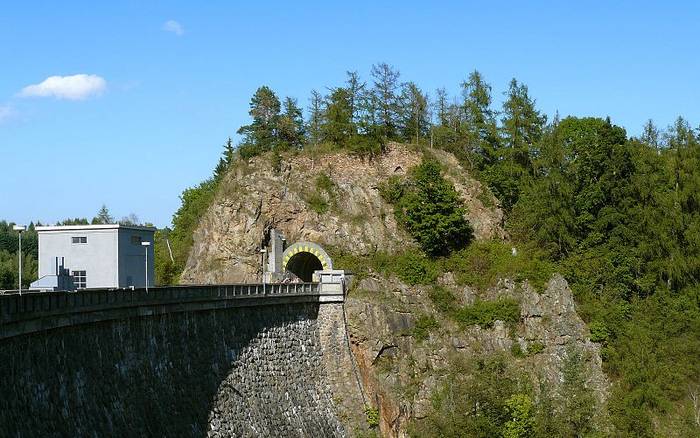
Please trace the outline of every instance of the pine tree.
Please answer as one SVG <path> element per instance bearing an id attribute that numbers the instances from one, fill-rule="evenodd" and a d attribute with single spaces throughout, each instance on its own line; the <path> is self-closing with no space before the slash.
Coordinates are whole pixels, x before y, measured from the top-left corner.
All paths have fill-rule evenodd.
<path id="1" fill-rule="evenodd" d="M 91 221 L 92 224 L 111 224 L 115 223 L 115 219 L 111 215 L 107 207 L 103 204 L 95 217 Z"/>
<path id="2" fill-rule="evenodd" d="M 313 145 L 317 145 L 322 139 L 322 130 L 324 114 L 324 97 L 317 91 L 312 89 L 309 107 L 309 118 L 307 124 L 308 141 Z"/>
<path id="3" fill-rule="evenodd" d="M 530 153 L 534 145 L 540 140 L 546 121 L 546 116 L 542 115 L 535 107 L 535 102 L 529 97 L 527 85 L 519 84 L 516 79 L 512 79 L 507 92 L 505 92 L 506 100 L 503 105 L 502 129 L 504 136 L 505 147 L 509 150 L 507 158 L 513 161 L 525 169 L 530 169 Z"/>
<path id="4" fill-rule="evenodd" d="M 229 137 L 224 145 L 224 150 L 214 171 L 214 178 L 217 180 L 221 178 L 226 172 L 228 170 L 234 159 L 235 150 L 234 148 L 232 139 Z"/>
<path id="5" fill-rule="evenodd" d="M 496 158 L 496 151 L 499 147 L 496 120 L 496 114 L 491 108 L 491 86 L 485 82 L 479 71 L 474 71 L 469 76 L 468 80 L 462 83 L 462 89 L 463 101 L 462 105 L 463 121 L 463 130 L 471 153 L 478 156 L 483 163 L 492 163 Z"/>
<path id="6" fill-rule="evenodd" d="M 436 90 L 434 106 L 435 108 L 435 113 L 437 117 L 437 122 L 440 126 L 445 127 L 449 127 L 449 106 L 447 93 L 444 87 L 441 87 Z"/>
<path id="7" fill-rule="evenodd" d="M 361 81 L 359 74 L 355 71 L 347 71 L 346 89 L 348 90 L 351 115 L 351 120 L 353 124 L 357 125 L 360 118 L 360 111 L 362 107 L 362 102 L 365 97 L 366 87 L 366 83 Z"/>
<path id="8" fill-rule="evenodd" d="M 659 130 L 650 118 L 645 124 L 643 128 L 643 132 L 641 136 L 641 140 L 649 146 L 655 149 L 659 153 L 660 153 L 662 138 L 661 132 Z"/>
<path id="9" fill-rule="evenodd" d="M 350 138 L 354 133 L 354 127 L 352 121 L 352 116 L 349 90 L 341 87 L 333 90 L 327 99 L 326 106 L 324 113 L 324 123 L 322 127 L 322 136 L 324 140 L 341 146 L 345 146 Z"/>
<path id="10" fill-rule="evenodd" d="M 277 135 L 279 140 L 278 145 L 284 148 L 290 147 L 300 149 L 303 145 L 305 130 L 302 113 L 302 110 L 298 107 L 296 99 L 288 97 L 284 101 L 283 108 L 284 106 L 283 114 L 279 117 Z"/>
<path id="11" fill-rule="evenodd" d="M 419 139 L 426 136 L 429 130 L 429 110 L 428 97 L 420 90 L 414 82 L 409 82 L 402 85 L 402 91 L 400 99 L 400 125 L 402 137 L 408 141 L 414 141 L 418 143 Z"/>
<path id="12" fill-rule="evenodd" d="M 274 92 L 268 86 L 263 86 L 257 89 L 250 102 L 250 109 L 249 113 L 253 121 L 250 125 L 244 125 L 236 132 L 245 136 L 241 148 L 244 156 L 248 156 L 255 155 L 272 149 L 276 142 L 280 115 L 280 101 Z"/>
<path id="13" fill-rule="evenodd" d="M 374 86 L 372 92 L 374 98 L 372 99 L 378 118 L 380 135 L 387 138 L 395 138 L 397 133 L 398 117 L 398 112 L 399 108 L 397 92 L 398 87 L 399 71 L 386 63 L 380 63 L 372 66 L 371 73 Z"/>

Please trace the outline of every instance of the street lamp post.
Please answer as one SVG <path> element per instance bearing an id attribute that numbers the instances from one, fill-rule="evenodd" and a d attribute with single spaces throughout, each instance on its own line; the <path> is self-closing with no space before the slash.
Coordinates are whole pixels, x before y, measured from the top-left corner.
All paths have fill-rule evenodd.
<path id="1" fill-rule="evenodd" d="M 24 225 L 14 225 L 13 230 L 18 232 L 19 236 L 18 264 L 19 268 L 19 277 L 18 286 L 19 294 L 22 295 L 22 246 L 21 241 L 22 232 L 26 231 L 27 227 Z"/>
<path id="2" fill-rule="evenodd" d="M 261 278 L 263 286 L 263 293 L 264 295 L 266 291 L 265 288 L 265 263 L 266 261 L 267 249 L 261 249 L 260 251 L 262 258 L 262 262 L 261 271 L 262 273 Z"/>
<path id="3" fill-rule="evenodd" d="M 152 243 L 148 241 L 144 241 L 140 243 L 145 249 L 145 269 L 146 267 L 145 274 L 145 287 L 147 294 L 148 292 L 148 248 L 151 244 Z"/>

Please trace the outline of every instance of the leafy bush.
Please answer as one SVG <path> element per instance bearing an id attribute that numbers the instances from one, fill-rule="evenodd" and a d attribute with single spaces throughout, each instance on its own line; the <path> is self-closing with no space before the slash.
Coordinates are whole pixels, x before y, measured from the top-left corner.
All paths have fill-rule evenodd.
<path id="1" fill-rule="evenodd" d="M 423 284 L 431 284 L 437 279 L 438 273 L 437 268 L 433 262 L 425 257 L 414 252 L 408 252 L 396 257 L 394 263 L 390 264 L 391 270 L 404 282 L 410 285 Z"/>
<path id="2" fill-rule="evenodd" d="M 193 234 L 202 216 L 206 212 L 214 197 L 218 186 L 218 180 L 211 178 L 201 183 L 195 187 L 185 189 L 180 197 L 182 204 L 173 217 L 173 230 L 169 234 L 176 266 L 175 271 L 179 273 L 183 270 L 193 242 Z"/>
<path id="3" fill-rule="evenodd" d="M 370 407 L 366 407 L 365 410 L 366 417 L 368 425 L 372 428 L 379 426 L 379 419 L 380 421 L 379 410 L 376 408 Z"/>
<path id="4" fill-rule="evenodd" d="M 400 176 L 394 175 L 385 181 L 381 182 L 379 186 L 379 192 L 381 197 L 386 201 L 390 203 L 394 203 L 398 202 L 403 194 L 404 184 Z"/>
<path id="5" fill-rule="evenodd" d="M 589 324 L 589 328 L 591 335 L 590 337 L 591 341 L 596 342 L 603 343 L 607 342 L 610 333 L 605 323 L 598 321 L 594 321 Z"/>
<path id="6" fill-rule="evenodd" d="M 381 154 L 384 148 L 383 144 L 373 136 L 367 135 L 353 135 L 347 142 L 347 148 L 350 152 L 352 154 L 363 158 L 366 157 L 372 158 Z"/>
<path id="7" fill-rule="evenodd" d="M 457 321 L 466 326 L 471 325 L 478 325 L 484 328 L 491 328 L 496 320 L 500 320 L 508 324 L 514 324 L 518 322 L 520 318 L 520 307 L 519 303 L 511 299 L 499 299 L 494 301 L 476 301 L 473 305 L 464 307 L 456 312 L 455 317 Z"/>
<path id="8" fill-rule="evenodd" d="M 315 181 L 316 188 L 320 191 L 325 192 L 327 195 L 332 196 L 335 190 L 335 184 L 327 174 L 321 172 L 317 177 Z"/>
<path id="9" fill-rule="evenodd" d="M 433 393 L 430 411 L 424 419 L 416 421 L 411 427 L 411 437 L 501 437 L 507 422 L 514 419 L 508 409 L 507 402 L 513 394 L 521 392 L 518 383 L 521 379 L 519 372 L 509 366 L 506 357 L 498 356 L 471 357 L 457 356 L 449 358 L 448 374 L 444 384 Z"/>
<path id="10" fill-rule="evenodd" d="M 456 307 L 456 300 L 454 296 L 451 291 L 439 285 L 435 285 L 430 289 L 429 293 L 429 297 L 435 306 L 440 312 L 449 314 L 453 313 Z"/>
<path id="11" fill-rule="evenodd" d="M 523 438 L 532 436 L 532 432 L 535 425 L 534 410 L 533 402 L 527 394 L 515 394 L 506 401 L 506 409 L 510 415 L 510 419 L 505 423 L 502 435 L 505 438 Z"/>
<path id="12" fill-rule="evenodd" d="M 527 354 L 530 356 L 538 354 L 544 351 L 545 346 L 542 342 L 538 341 L 534 341 L 529 344 L 527 348 Z"/>
<path id="13" fill-rule="evenodd" d="M 304 200 L 311 209 L 318 214 L 323 214 L 327 212 L 329 208 L 329 203 L 320 193 L 316 192 L 312 192 L 307 194 Z"/>
<path id="14" fill-rule="evenodd" d="M 431 331 L 439 327 L 438 323 L 433 316 L 421 315 L 416 321 L 415 325 L 412 332 L 413 337 L 420 341 L 427 339 Z"/>

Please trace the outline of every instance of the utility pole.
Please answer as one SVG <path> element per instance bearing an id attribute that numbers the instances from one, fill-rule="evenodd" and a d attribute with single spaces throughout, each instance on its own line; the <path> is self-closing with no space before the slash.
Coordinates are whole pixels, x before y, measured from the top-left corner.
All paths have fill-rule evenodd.
<path id="1" fill-rule="evenodd" d="M 26 231 L 27 227 L 24 225 L 14 225 L 13 230 L 18 232 L 19 236 L 18 262 L 19 270 L 19 275 L 18 286 L 19 294 L 21 297 L 22 291 L 22 247 L 21 240 L 22 232 Z"/>

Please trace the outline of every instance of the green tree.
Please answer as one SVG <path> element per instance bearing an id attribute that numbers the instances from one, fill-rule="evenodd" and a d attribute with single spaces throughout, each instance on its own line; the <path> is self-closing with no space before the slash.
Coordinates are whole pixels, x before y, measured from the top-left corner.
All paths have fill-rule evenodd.
<path id="1" fill-rule="evenodd" d="M 424 138 L 428 133 L 430 127 L 428 98 L 415 83 L 409 82 L 402 85 L 400 99 L 400 125 L 401 135 L 405 140 L 419 142 L 420 138 Z"/>
<path id="2" fill-rule="evenodd" d="M 492 100 L 491 93 L 491 87 L 478 71 L 473 71 L 465 82 L 461 83 L 463 99 L 462 109 L 463 115 L 463 124 L 462 131 L 470 154 L 474 155 L 477 162 L 482 163 L 491 163 L 496 160 L 496 151 L 499 146 L 496 114 L 491 107 Z"/>
<path id="3" fill-rule="evenodd" d="M 323 139 L 343 147 L 354 133 L 354 127 L 352 121 L 352 111 L 351 107 L 350 94 L 346 88 L 336 88 L 331 93 L 327 100 L 324 116 L 324 123 L 322 127 L 322 131 Z"/>
<path id="4" fill-rule="evenodd" d="M 229 137 L 224 145 L 224 150 L 214 171 L 214 178 L 217 180 L 223 177 L 233 162 L 235 158 L 235 151 L 231 137 Z"/>
<path id="5" fill-rule="evenodd" d="M 378 128 L 381 136 L 392 139 L 396 137 L 398 130 L 398 121 L 399 105 L 397 92 L 399 87 L 398 81 L 400 76 L 399 71 L 386 63 L 380 63 L 372 66 L 371 73 L 373 80 L 372 98 L 373 109 L 376 113 L 378 118 Z"/>
<path id="6" fill-rule="evenodd" d="M 302 148 L 305 134 L 305 128 L 302 114 L 302 110 L 298 107 L 296 99 L 288 97 L 284 99 L 283 112 L 278 121 L 278 129 L 279 145 L 285 148 L 289 147 L 298 149 Z"/>
<path id="7" fill-rule="evenodd" d="M 360 112 L 362 107 L 361 103 L 365 97 L 366 89 L 366 83 L 361 80 L 359 74 L 355 71 L 347 71 L 346 89 L 348 92 L 349 103 L 351 115 L 351 120 L 354 125 L 358 125 L 360 118 Z"/>
<path id="8" fill-rule="evenodd" d="M 111 224 L 115 223 L 115 219 L 111 215 L 107 207 L 103 204 L 95 217 L 91 221 L 92 224 Z"/>
<path id="9" fill-rule="evenodd" d="M 278 126 L 280 115 L 281 104 L 275 93 L 268 86 L 260 86 L 251 99 L 249 114 L 252 119 L 252 124 L 241 126 L 237 132 L 245 137 L 240 147 L 242 156 L 247 157 L 253 156 L 272 149 L 277 141 Z"/>
<path id="10" fill-rule="evenodd" d="M 307 124 L 308 141 L 313 145 L 317 145 L 322 140 L 323 134 L 324 112 L 324 100 L 322 95 L 316 90 L 312 90 L 309 106 L 309 118 Z"/>
<path id="11" fill-rule="evenodd" d="M 411 171 L 411 179 L 402 187 L 393 200 L 395 204 L 397 220 L 404 225 L 426 253 L 433 255 L 444 255 L 468 245 L 473 236 L 473 231 L 471 226 L 465 218 L 466 211 L 458 194 L 451 183 L 443 177 L 440 165 L 433 161 L 425 161 Z"/>

